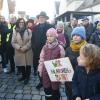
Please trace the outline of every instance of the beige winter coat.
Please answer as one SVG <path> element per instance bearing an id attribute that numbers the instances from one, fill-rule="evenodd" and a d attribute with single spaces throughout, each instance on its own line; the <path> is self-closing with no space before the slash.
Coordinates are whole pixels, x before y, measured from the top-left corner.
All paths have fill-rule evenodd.
<path id="1" fill-rule="evenodd" d="M 33 63 L 33 53 L 31 47 L 31 38 L 32 34 L 30 30 L 25 30 L 23 37 L 23 39 L 21 38 L 20 33 L 16 32 L 14 28 L 13 32 L 12 41 L 12 45 L 15 49 L 15 65 L 17 66 L 21 66 L 32 65 Z"/>

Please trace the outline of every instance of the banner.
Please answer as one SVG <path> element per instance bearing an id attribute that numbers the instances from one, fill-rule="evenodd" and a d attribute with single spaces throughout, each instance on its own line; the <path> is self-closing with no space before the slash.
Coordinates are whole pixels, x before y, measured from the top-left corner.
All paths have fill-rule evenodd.
<path id="1" fill-rule="evenodd" d="M 51 81 L 57 81 L 61 82 L 68 81 L 72 81 L 72 76 L 73 78 L 74 71 L 72 67 L 71 63 L 68 57 L 63 58 L 57 59 L 46 61 L 44 62 L 45 66 Z"/>

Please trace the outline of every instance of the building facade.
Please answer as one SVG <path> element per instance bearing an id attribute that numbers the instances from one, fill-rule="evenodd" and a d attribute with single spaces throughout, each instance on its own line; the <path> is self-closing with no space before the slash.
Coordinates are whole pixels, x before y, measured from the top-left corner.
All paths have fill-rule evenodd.
<path id="1" fill-rule="evenodd" d="M 80 18 L 84 16 L 88 16 L 89 17 L 90 15 L 92 20 L 96 19 L 99 15 L 100 11 L 99 8 L 100 10 L 100 1 L 98 0 L 60 0 L 59 3 L 60 1 L 60 5 L 58 9 L 59 9 L 59 14 L 60 15 L 56 16 L 56 20 L 59 20 L 68 21 L 73 17 L 75 17 Z"/>

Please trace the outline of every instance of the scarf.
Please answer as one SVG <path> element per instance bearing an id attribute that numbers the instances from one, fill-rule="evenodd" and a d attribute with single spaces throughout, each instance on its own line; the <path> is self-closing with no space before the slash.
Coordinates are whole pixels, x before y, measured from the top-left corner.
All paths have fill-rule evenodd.
<path id="1" fill-rule="evenodd" d="M 25 27 L 21 28 L 16 28 L 16 31 L 19 32 L 19 33 L 21 37 L 22 38 L 26 29 Z"/>
<path id="2" fill-rule="evenodd" d="M 24 27 L 19 29 L 19 32 L 21 36 L 22 38 L 24 34 L 26 28 Z"/>
<path id="3" fill-rule="evenodd" d="M 72 40 L 70 46 L 73 52 L 74 50 L 76 52 L 80 50 L 81 46 L 88 44 L 87 43 L 84 39 L 83 41 L 77 44 L 73 41 Z"/>
<path id="4" fill-rule="evenodd" d="M 59 43 L 58 44 L 58 40 L 55 40 L 54 42 L 50 44 L 50 43 L 47 42 L 46 45 L 46 47 L 50 49 L 54 49 Z"/>

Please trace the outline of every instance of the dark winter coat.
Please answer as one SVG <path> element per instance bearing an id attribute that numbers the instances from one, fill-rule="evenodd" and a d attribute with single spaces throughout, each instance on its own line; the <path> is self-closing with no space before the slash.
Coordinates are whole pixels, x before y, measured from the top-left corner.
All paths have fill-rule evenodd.
<path id="1" fill-rule="evenodd" d="M 1 40 L 0 51 L 3 52 L 1 51 L 5 52 L 6 50 L 6 41 L 7 33 L 11 33 L 13 31 L 9 29 L 8 29 L 7 25 L 6 25 L 2 23 L 0 23 L 0 30 Z"/>
<path id="2" fill-rule="evenodd" d="M 100 47 L 100 33 L 94 33 L 91 38 L 90 43 L 94 44 Z"/>
<path id="3" fill-rule="evenodd" d="M 94 30 L 93 24 L 91 23 L 87 24 L 85 27 L 84 25 L 86 32 L 86 40 L 88 43 Z"/>
<path id="4" fill-rule="evenodd" d="M 88 99 L 90 100 L 100 100 L 100 69 L 95 70 L 91 71 L 87 74 L 87 73 L 84 67 L 82 66 L 77 66 L 76 70 L 73 77 L 72 84 L 72 88 L 73 96 L 76 97 L 81 97 L 82 100 L 90 98 Z"/>
<path id="5" fill-rule="evenodd" d="M 76 52 L 72 51 L 71 47 L 68 47 L 66 50 L 66 54 L 65 55 L 67 58 L 68 56 L 70 60 L 73 68 L 75 71 L 75 69 L 77 65 L 77 58 L 79 55 L 79 51 Z"/>
<path id="6" fill-rule="evenodd" d="M 73 29 L 70 24 L 69 24 L 65 26 L 65 32 L 68 36 L 69 40 L 71 40 L 71 33 Z"/>
<path id="7" fill-rule="evenodd" d="M 12 40 L 13 29 L 15 28 L 15 24 L 8 24 L 8 27 L 11 31 L 12 29 L 12 32 L 11 33 L 7 33 L 7 35 L 9 35 L 8 41 L 6 41 L 7 47 L 7 54 L 9 55 L 13 55 L 14 57 L 14 49 L 11 43 Z M 10 25 L 10 29 L 9 27 Z M 7 37 L 6 36 L 6 38 L 7 38 Z"/>
<path id="8" fill-rule="evenodd" d="M 47 23 L 39 24 L 37 26 L 36 25 L 32 34 L 32 40 L 31 38 L 32 44 L 32 46 L 33 52 L 37 53 L 38 57 L 39 55 L 41 50 L 44 45 L 45 45 L 46 41 L 46 33 L 48 29 L 52 27 L 49 23 L 45 22 Z M 38 49 L 37 50 L 37 48 L 38 48 Z"/>
<path id="9" fill-rule="evenodd" d="M 66 48 L 69 47 L 70 43 L 70 41 L 68 36 L 64 31 L 64 35 L 66 42 Z"/>

